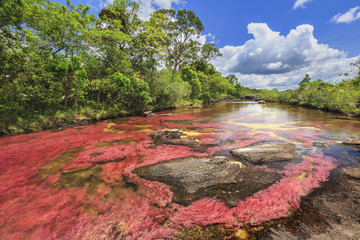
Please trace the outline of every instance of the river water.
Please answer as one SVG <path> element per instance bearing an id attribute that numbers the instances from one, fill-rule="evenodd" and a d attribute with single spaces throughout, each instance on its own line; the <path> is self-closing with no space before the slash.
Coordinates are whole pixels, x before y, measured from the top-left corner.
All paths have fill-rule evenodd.
<path id="1" fill-rule="evenodd" d="M 320 187 L 344 167 L 357 166 L 360 153 L 354 148 L 341 143 L 350 138 L 357 138 L 360 133 L 360 121 L 332 113 L 294 106 L 268 103 L 238 102 L 234 103 L 221 103 L 202 108 L 182 109 L 157 113 L 157 116 L 147 118 L 133 117 L 109 120 L 91 125 L 0 138 L 0 239 L 141 239 L 184 238 L 180 233 L 198 226 L 204 227 L 215 225 L 230 232 L 239 228 L 260 225 L 272 220 L 284 217 L 300 207 L 300 199 Z M 271 186 L 245 199 L 239 199 L 237 206 L 230 207 L 220 200 L 213 198 L 203 198 L 187 206 L 172 202 L 173 192 L 166 184 L 141 178 L 132 172 L 136 168 L 172 159 L 189 157 L 210 158 L 214 156 L 226 156 L 242 168 L 281 173 L 282 179 Z M 291 161 L 265 165 L 256 165 L 231 156 L 229 150 L 248 146 L 262 141 L 272 141 L 293 143 L 301 150 L 300 157 Z M 197 146 L 189 146 L 165 144 L 153 144 L 150 134 L 162 129 L 176 129 L 180 129 L 185 134 L 182 139 L 196 140 Z"/>

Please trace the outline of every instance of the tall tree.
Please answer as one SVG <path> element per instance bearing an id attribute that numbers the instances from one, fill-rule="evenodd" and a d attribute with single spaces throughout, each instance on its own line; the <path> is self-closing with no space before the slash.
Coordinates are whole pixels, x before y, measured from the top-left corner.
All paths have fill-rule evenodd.
<path id="1" fill-rule="evenodd" d="M 194 12 L 185 9 L 177 11 L 171 9 L 167 10 L 162 9 L 157 12 L 163 15 L 165 18 L 161 25 L 166 36 L 168 36 L 165 40 L 164 44 L 165 48 L 165 56 L 166 66 L 172 69 L 173 75 L 181 68 L 189 57 L 193 55 L 193 52 L 199 51 L 199 42 L 196 40 L 201 36 L 201 32 L 205 29 L 200 19 L 196 16 Z"/>

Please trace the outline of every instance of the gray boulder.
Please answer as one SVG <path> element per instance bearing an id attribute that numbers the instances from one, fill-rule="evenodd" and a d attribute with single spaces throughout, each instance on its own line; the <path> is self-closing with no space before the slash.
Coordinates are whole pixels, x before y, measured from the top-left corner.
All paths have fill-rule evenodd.
<path id="1" fill-rule="evenodd" d="M 255 164 L 267 163 L 279 161 L 286 161 L 295 159 L 299 157 L 298 148 L 294 145 L 296 144 L 277 142 L 262 142 L 254 144 L 247 147 L 234 149 L 230 151 L 233 156 L 243 159 Z"/>
<path id="2" fill-rule="evenodd" d="M 144 179 L 162 182 L 168 185 L 174 194 L 173 201 L 183 205 L 188 205 L 195 201 L 205 197 L 215 197 L 224 201 L 231 207 L 236 206 L 239 199 L 244 199 L 263 189 L 268 187 L 280 179 L 280 175 L 275 173 L 270 173 L 259 170 L 253 170 L 250 168 L 241 168 L 239 164 L 232 162 L 223 156 L 210 159 L 204 158 L 196 158 L 192 157 L 175 159 L 137 168 L 133 172 Z"/>

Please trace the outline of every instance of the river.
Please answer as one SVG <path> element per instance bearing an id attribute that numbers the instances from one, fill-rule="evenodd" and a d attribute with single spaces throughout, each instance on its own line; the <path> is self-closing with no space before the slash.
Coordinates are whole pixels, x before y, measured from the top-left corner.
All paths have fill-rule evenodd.
<path id="1" fill-rule="evenodd" d="M 313 214 L 315 205 L 302 204 L 327 197 L 330 184 L 336 184 L 342 176 L 341 169 L 358 165 L 360 154 L 355 147 L 341 144 L 349 139 L 358 138 L 360 133 L 360 120 L 332 113 L 301 107 L 269 103 L 236 102 L 215 104 L 202 108 L 191 108 L 163 111 L 152 117 L 133 117 L 108 120 L 95 124 L 0 138 L 0 239 L 160 239 L 164 238 L 187 239 L 222 239 L 231 235 L 241 240 L 265 236 L 275 239 L 274 226 L 281 232 L 277 235 L 288 239 L 304 237 L 314 238 L 304 232 L 297 236 L 294 230 L 304 228 L 303 224 L 315 226 L 326 217 L 331 223 L 332 217 L 322 213 L 320 207 L 316 212 L 318 218 L 310 220 L 307 214 Z M 210 159 L 215 156 L 223 156 L 231 160 L 231 164 L 247 171 L 275 172 L 281 177 L 270 186 L 245 198 L 238 198 L 231 207 L 226 201 L 226 190 L 219 198 L 199 197 L 185 205 L 178 201 L 173 189 L 163 182 L 144 179 L 133 173 L 134 169 L 178 158 Z M 270 141 L 295 144 L 300 155 L 297 159 L 266 164 L 255 164 L 233 156 L 228 151 Z M 154 144 L 150 134 L 163 129 L 179 129 L 183 134 L 180 139 L 189 141 L 193 144 Z M 359 221 L 354 217 L 347 226 L 358 232 L 351 224 Z"/>

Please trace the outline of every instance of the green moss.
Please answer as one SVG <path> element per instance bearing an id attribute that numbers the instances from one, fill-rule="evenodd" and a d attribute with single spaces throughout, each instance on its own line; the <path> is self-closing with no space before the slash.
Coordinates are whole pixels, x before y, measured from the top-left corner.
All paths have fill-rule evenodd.
<path id="1" fill-rule="evenodd" d="M 40 168 L 40 171 L 39 176 L 43 178 L 44 179 L 57 173 L 61 173 L 61 169 L 62 167 L 73 159 L 74 155 L 75 155 L 81 151 L 81 148 L 75 148 L 67 151 L 54 160 L 49 162 L 45 165 Z"/>

